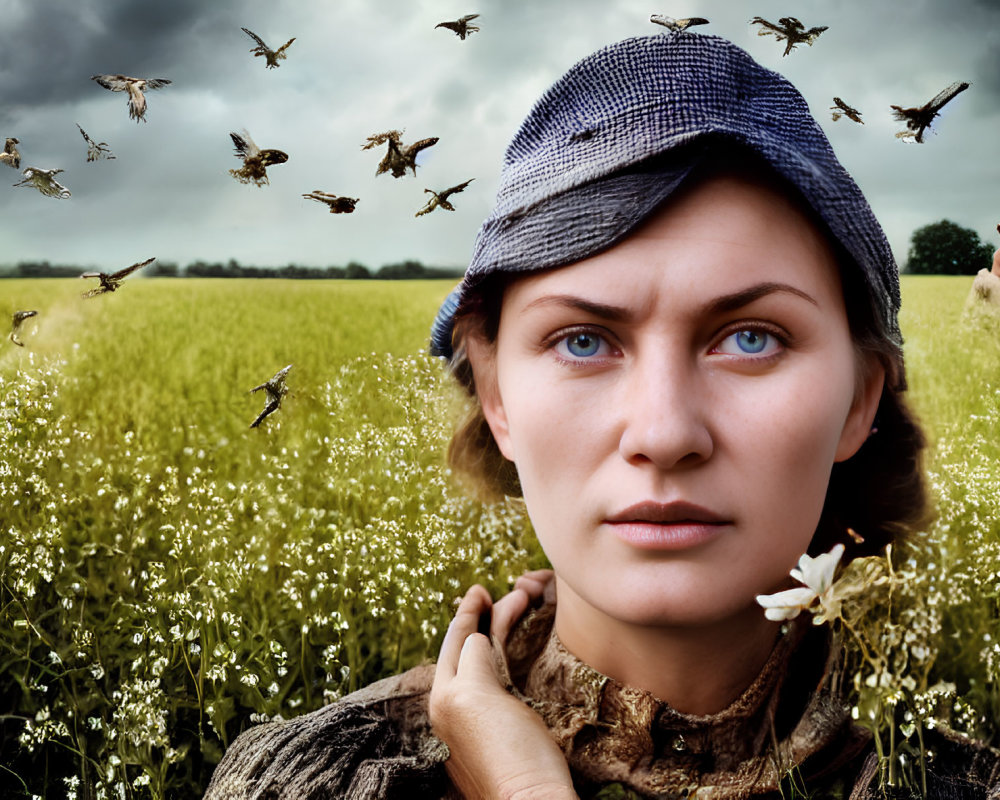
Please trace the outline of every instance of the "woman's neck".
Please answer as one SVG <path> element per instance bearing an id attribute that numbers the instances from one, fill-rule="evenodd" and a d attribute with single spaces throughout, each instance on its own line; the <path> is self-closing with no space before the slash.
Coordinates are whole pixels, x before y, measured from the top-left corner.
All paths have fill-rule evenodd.
<path id="1" fill-rule="evenodd" d="M 565 648 L 597 671 L 623 684 L 647 691 L 680 712 L 695 715 L 706 715 L 719 712 L 735 701 L 760 673 L 773 649 L 778 631 L 776 624 L 766 620 L 761 609 L 754 607 L 710 626 L 688 626 L 666 627 L 629 624 L 610 617 L 581 599 L 560 580 L 554 630 Z"/>

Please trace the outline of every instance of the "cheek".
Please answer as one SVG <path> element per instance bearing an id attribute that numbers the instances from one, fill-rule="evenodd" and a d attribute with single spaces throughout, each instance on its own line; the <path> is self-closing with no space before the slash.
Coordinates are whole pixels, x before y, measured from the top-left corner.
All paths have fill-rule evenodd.
<path id="1" fill-rule="evenodd" d="M 739 463 L 744 477 L 741 493 L 747 502 L 779 518 L 773 522 L 785 530 L 797 530 L 796 538 L 811 539 L 812 531 L 819 518 L 840 439 L 854 399 L 854 364 L 851 355 L 837 354 L 829 359 L 818 360 L 824 369 L 791 370 L 783 376 L 765 379 L 755 386 L 741 385 L 739 394 L 719 403 L 734 410 L 717 428 L 719 451 L 729 451 Z"/>
<path id="2" fill-rule="evenodd" d="M 525 360 L 521 363 L 501 363 L 497 375 L 508 423 L 514 461 L 521 471 L 531 469 L 533 465 L 573 465 L 583 453 L 593 451 L 605 435 L 609 422 L 607 388 L 601 381 L 567 378 L 562 372 L 573 368 L 553 366 L 547 359 Z"/>
<path id="3" fill-rule="evenodd" d="M 566 519 L 608 459 L 616 451 L 615 418 L 606 392 L 589 381 L 552 382 L 551 376 L 533 375 L 527 369 L 516 374 L 502 374 L 503 397 L 508 423 L 512 459 L 517 466 L 525 501 L 537 532 L 545 531 L 550 523 Z"/>

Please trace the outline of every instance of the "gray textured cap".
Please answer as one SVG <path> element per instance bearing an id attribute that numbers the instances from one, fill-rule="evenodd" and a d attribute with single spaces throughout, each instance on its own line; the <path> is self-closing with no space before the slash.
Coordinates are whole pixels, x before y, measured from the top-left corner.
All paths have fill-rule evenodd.
<path id="1" fill-rule="evenodd" d="M 465 277 L 443 304 L 431 329 L 431 353 L 451 358 L 453 318 L 470 291 L 484 276 L 499 272 L 525 272 L 573 263 L 610 247 L 639 225 L 683 180 L 699 159 L 711 157 L 711 142 L 728 141 L 753 150 L 799 191 L 861 270 L 889 337 L 901 344 L 897 315 L 900 302 L 898 270 L 885 235 L 858 186 L 842 167 L 800 93 L 786 78 L 757 64 L 744 50 L 719 37 L 688 32 L 627 39 L 604 48 L 577 63 L 537 101 L 508 147 L 503 161 L 495 207 L 480 229 Z"/>

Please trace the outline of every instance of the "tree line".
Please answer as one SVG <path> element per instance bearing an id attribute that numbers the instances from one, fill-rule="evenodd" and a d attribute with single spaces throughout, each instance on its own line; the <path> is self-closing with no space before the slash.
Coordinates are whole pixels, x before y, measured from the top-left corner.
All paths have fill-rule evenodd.
<path id="1" fill-rule="evenodd" d="M 427 266 L 416 260 L 387 264 L 373 271 L 363 264 L 353 261 L 344 266 L 309 267 L 292 264 L 282 267 L 258 267 L 241 264 L 233 258 L 224 263 L 198 260 L 183 267 L 174 262 L 157 261 L 144 269 L 142 274 L 147 277 L 271 278 L 294 279 L 361 279 L 394 280 L 447 278 L 456 280 L 462 277 L 464 270 L 460 268 L 447 268 Z M 0 277 L 15 278 L 44 278 L 77 277 L 88 268 L 77 266 L 51 264 L 47 261 L 21 261 L 6 271 L 0 270 Z"/>
<path id="2" fill-rule="evenodd" d="M 233 258 L 224 263 L 198 260 L 182 268 L 176 262 L 156 261 L 142 272 L 145 276 L 166 277 L 323 279 L 363 279 L 394 280 L 448 278 L 457 280 L 462 277 L 464 269 L 426 266 L 419 261 L 411 260 L 384 265 L 374 271 L 360 263 L 352 261 L 345 266 L 309 267 L 292 264 L 277 268 L 242 265 Z M 902 272 L 916 274 L 974 275 L 981 269 L 991 267 L 994 246 L 981 240 L 976 232 L 948 220 L 943 220 L 918 228 L 912 235 L 907 259 Z M 0 270 L 0 278 L 74 277 L 86 270 L 80 266 L 53 265 L 46 261 L 22 261 L 6 271 Z"/>

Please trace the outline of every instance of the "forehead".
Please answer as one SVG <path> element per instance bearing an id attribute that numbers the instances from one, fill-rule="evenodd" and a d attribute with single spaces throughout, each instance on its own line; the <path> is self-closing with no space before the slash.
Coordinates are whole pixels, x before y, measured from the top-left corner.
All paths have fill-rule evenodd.
<path id="1" fill-rule="evenodd" d="M 577 286 L 610 297 L 625 293 L 639 282 L 648 291 L 685 292 L 690 298 L 722 293 L 765 282 L 783 282 L 821 296 L 844 307 L 838 263 L 833 245 L 800 199 L 777 181 L 757 171 L 714 172 L 693 177 L 628 236 L 609 249 L 573 264 L 517 278 L 506 288 L 504 304 L 518 296 Z"/>

